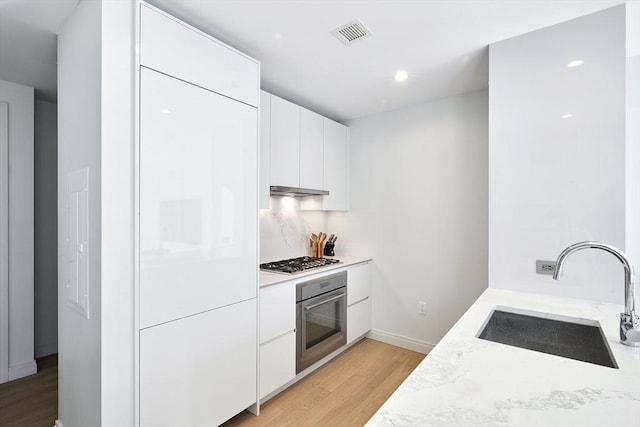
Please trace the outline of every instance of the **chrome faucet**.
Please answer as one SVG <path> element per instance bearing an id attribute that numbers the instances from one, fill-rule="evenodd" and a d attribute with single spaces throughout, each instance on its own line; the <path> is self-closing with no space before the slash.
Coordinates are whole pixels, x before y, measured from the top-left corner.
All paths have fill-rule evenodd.
<path id="1" fill-rule="evenodd" d="M 620 314 L 620 339 L 623 344 L 634 347 L 640 347 L 640 316 L 636 313 L 635 300 L 635 276 L 633 267 L 627 256 L 620 250 L 613 246 L 597 242 L 590 241 L 586 241 L 571 245 L 561 252 L 557 259 L 553 279 L 558 280 L 562 273 L 562 267 L 564 262 L 569 255 L 579 250 L 591 248 L 596 249 L 601 249 L 614 255 L 623 265 L 625 273 L 625 311 Z"/>

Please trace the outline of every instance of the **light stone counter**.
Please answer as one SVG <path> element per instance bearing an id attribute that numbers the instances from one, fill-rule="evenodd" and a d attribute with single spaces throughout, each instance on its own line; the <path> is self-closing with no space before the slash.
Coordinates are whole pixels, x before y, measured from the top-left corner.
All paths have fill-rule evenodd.
<path id="1" fill-rule="evenodd" d="M 313 269 L 291 275 L 287 274 L 275 273 L 264 271 L 260 271 L 259 279 L 260 283 L 260 287 L 263 287 L 280 283 L 293 280 L 297 281 L 298 279 L 303 278 L 306 280 L 310 280 L 325 274 L 328 272 L 337 272 L 345 269 L 345 267 L 349 267 L 361 263 L 371 261 L 371 258 L 367 257 L 351 256 L 337 256 L 333 257 L 325 257 L 332 259 L 339 259 L 341 262 L 337 264 L 332 264 L 328 266 Z"/>
<path id="2" fill-rule="evenodd" d="M 493 289 L 488 289 L 481 296 L 368 422 L 367 426 L 444 426 L 448 427 L 515 426 L 640 426 L 640 349 L 625 346 L 619 342 L 618 321 L 623 305 L 576 300 Z M 486 319 L 496 305 L 591 319 L 599 321 L 620 369 L 614 369 L 474 338 Z"/>

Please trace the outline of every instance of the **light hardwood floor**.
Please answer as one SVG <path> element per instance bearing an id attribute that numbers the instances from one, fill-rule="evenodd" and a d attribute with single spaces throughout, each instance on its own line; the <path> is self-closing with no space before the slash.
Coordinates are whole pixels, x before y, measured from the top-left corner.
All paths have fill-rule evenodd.
<path id="1" fill-rule="evenodd" d="M 425 356 L 422 354 L 368 339 L 364 339 L 330 362 L 262 405 L 260 416 L 256 417 L 246 411 L 225 423 L 224 427 L 239 426 L 247 427 L 264 426 L 363 426 L 376 411 L 419 363 Z"/>
<path id="2" fill-rule="evenodd" d="M 246 411 L 225 423 L 224 427 L 239 426 L 248 427 L 263 426 L 363 426 L 367 421 L 424 357 L 422 354 L 368 339 L 365 339 L 316 371 L 262 405 L 259 418 Z M 0 427 L 52 427 L 57 417 L 57 354 L 37 360 L 39 373 L 22 379 L 0 385 Z"/>
<path id="3" fill-rule="evenodd" d="M 37 359 L 38 373 L 24 378 L 0 385 L 0 426 L 5 427 L 52 427 L 57 419 L 57 411 L 58 399 L 57 391 L 58 375 L 57 364 L 58 360 L 56 354 Z"/>

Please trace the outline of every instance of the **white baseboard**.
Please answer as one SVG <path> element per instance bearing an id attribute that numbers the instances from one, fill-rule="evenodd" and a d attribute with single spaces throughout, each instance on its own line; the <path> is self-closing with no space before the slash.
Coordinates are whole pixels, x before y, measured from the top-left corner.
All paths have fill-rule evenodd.
<path id="1" fill-rule="evenodd" d="M 59 420 L 60 419 L 56 420 L 54 426 L 52 427 L 64 427 L 61 421 Z"/>
<path id="2" fill-rule="evenodd" d="M 9 367 L 8 376 L 10 381 L 17 379 L 37 373 L 37 366 L 35 360 L 31 360 L 14 366 Z"/>
<path id="3" fill-rule="evenodd" d="M 392 333 L 374 329 L 372 329 L 366 336 L 371 339 L 393 345 L 424 354 L 428 354 L 435 346 L 435 344 L 420 340 L 399 335 Z"/>

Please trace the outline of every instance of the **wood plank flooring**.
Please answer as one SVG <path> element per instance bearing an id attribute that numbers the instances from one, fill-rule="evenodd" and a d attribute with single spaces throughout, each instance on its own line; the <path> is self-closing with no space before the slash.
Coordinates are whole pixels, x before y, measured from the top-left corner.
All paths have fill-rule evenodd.
<path id="1" fill-rule="evenodd" d="M 30 376 L 6 383 L 0 385 L 0 426 L 5 427 L 52 427 L 57 419 L 58 397 L 57 391 L 58 379 L 58 372 L 57 367 L 58 359 L 57 354 L 37 359 L 38 373 Z"/>
<path id="2" fill-rule="evenodd" d="M 259 418 L 246 411 L 225 423 L 224 427 L 287 426 L 363 426 L 367 421 L 425 356 L 421 354 L 372 340 L 365 339 L 324 366 L 262 405 Z M 57 417 L 57 354 L 37 360 L 39 373 L 25 378 L 0 385 L 0 427 L 52 427 Z"/>
<path id="3" fill-rule="evenodd" d="M 425 356 L 422 354 L 368 339 L 364 339 L 341 355 L 262 405 L 260 416 L 244 412 L 225 423 L 224 427 L 289 426 L 341 426 L 350 427 L 363 426 L 376 411 L 419 363 Z"/>

